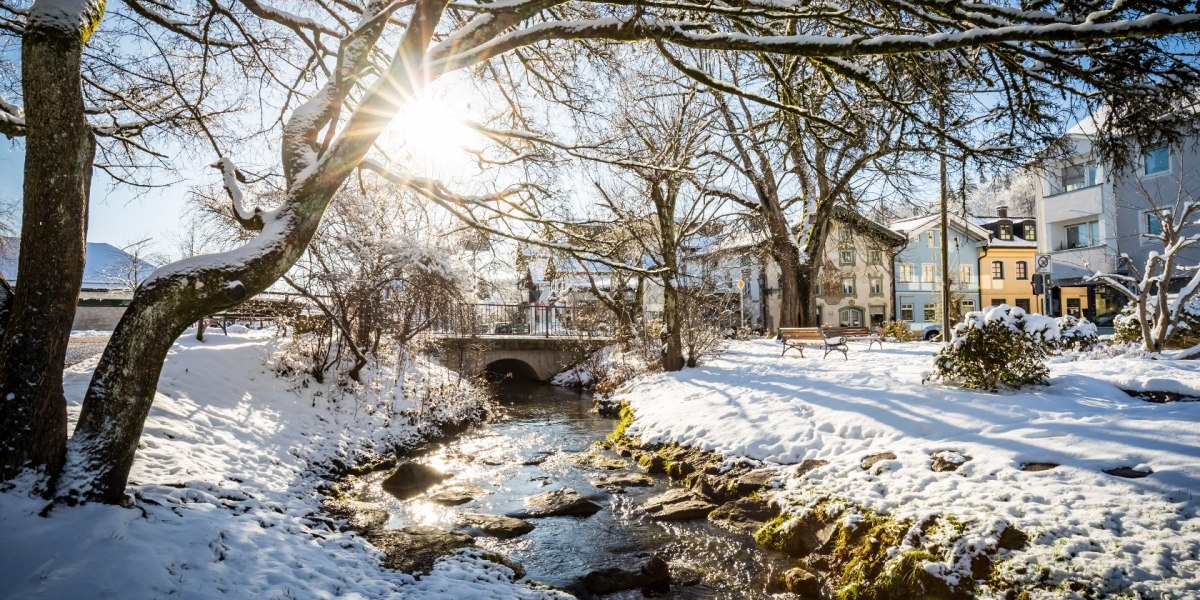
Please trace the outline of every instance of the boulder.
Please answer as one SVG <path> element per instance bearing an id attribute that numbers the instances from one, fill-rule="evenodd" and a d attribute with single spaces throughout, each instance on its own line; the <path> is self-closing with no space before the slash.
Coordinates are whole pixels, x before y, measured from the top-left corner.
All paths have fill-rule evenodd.
<path id="1" fill-rule="evenodd" d="M 793 477 L 797 478 L 801 477 L 818 468 L 828 465 L 829 461 L 821 459 L 806 459 L 798 464 L 793 470 Z"/>
<path id="2" fill-rule="evenodd" d="M 599 511 L 602 507 L 598 504 L 586 498 L 573 489 L 566 488 L 541 493 L 530 497 L 525 500 L 526 509 L 509 515 L 516 518 L 535 518 L 555 516 L 574 516 L 587 517 Z"/>
<path id="3" fill-rule="evenodd" d="M 593 485 L 617 492 L 622 491 L 627 487 L 649 487 L 653 485 L 654 481 L 650 476 L 638 473 L 625 473 L 627 474 L 609 475 L 601 476 L 592 481 Z"/>
<path id="4" fill-rule="evenodd" d="M 497 537 L 503 539 L 507 539 L 522 535 L 534 529 L 534 525 L 526 521 L 510 517 L 473 513 L 459 514 L 460 524 L 459 529 L 469 535 Z"/>
<path id="5" fill-rule="evenodd" d="M 752 471 L 738 478 L 734 483 L 734 487 L 735 491 L 738 496 L 748 496 L 760 490 L 769 483 L 776 473 L 770 470 L 760 470 L 758 471 Z"/>
<path id="6" fill-rule="evenodd" d="M 1146 477 L 1152 474 L 1154 472 L 1150 469 L 1144 470 L 1138 470 L 1132 467 L 1116 467 L 1118 468 L 1104 469 L 1103 472 L 1110 475 L 1125 478 L 1137 479 Z"/>
<path id="7" fill-rule="evenodd" d="M 656 555 L 641 564 L 637 570 L 628 570 L 617 567 L 602 569 L 590 572 L 582 580 L 582 585 L 589 594 L 601 595 L 639 588 L 648 593 L 661 593 L 669 590 L 670 582 L 670 568 L 665 560 Z"/>
<path id="8" fill-rule="evenodd" d="M 796 567 L 784 572 L 783 577 L 785 588 L 788 592 L 799 595 L 804 598 L 811 598 L 820 597 L 822 592 L 822 587 L 820 582 L 816 575 L 806 569 L 800 567 Z"/>
<path id="9" fill-rule="evenodd" d="M 1020 466 L 1020 470 L 1026 472 L 1040 472 L 1050 470 L 1056 468 L 1061 465 L 1054 463 L 1046 463 L 1034 462 L 1032 463 L 1025 463 Z"/>
<path id="10" fill-rule="evenodd" d="M 418 495 L 434 485 L 446 479 L 447 475 L 427 465 L 414 462 L 406 462 L 397 466 L 394 472 L 383 480 L 381 485 L 384 490 L 401 500 L 405 500 Z"/>
<path id="11" fill-rule="evenodd" d="M 477 486 L 468 484 L 452 485 L 431 494 L 428 498 L 429 501 L 438 504 L 449 506 L 455 506 L 467 503 L 486 493 L 483 489 Z"/>
<path id="12" fill-rule="evenodd" d="M 963 464 L 972 460 L 971 456 L 962 454 L 954 451 L 938 451 L 931 454 L 931 470 L 935 472 L 951 472 L 956 470 Z"/>
<path id="13" fill-rule="evenodd" d="M 661 521 L 674 521 L 704 518 L 718 506 L 695 494 L 692 490 L 677 488 L 651 498 L 641 507 L 649 514 L 651 519 Z"/>
<path id="14" fill-rule="evenodd" d="M 866 456 L 861 459 L 860 466 L 864 471 L 869 471 L 878 463 L 885 460 L 897 460 L 897 455 L 891 452 L 884 452 Z"/>
<path id="15" fill-rule="evenodd" d="M 383 529 L 373 530 L 368 536 L 368 541 L 385 554 L 381 566 L 409 573 L 427 573 L 431 571 L 435 560 L 459 548 L 474 545 L 472 537 L 462 534 L 449 532 L 432 527 L 414 526 L 397 530 Z"/>
<path id="16" fill-rule="evenodd" d="M 707 516 L 709 520 L 735 532 L 748 534 L 752 535 L 768 521 L 778 515 L 778 509 L 772 507 L 767 499 L 759 497 L 747 497 L 730 502 L 718 507 Z"/>

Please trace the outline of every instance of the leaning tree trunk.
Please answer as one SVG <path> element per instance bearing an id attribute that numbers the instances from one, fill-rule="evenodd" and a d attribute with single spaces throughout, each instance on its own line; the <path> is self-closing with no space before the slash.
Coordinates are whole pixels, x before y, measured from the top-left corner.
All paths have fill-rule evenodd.
<path id="1" fill-rule="evenodd" d="M 103 4 L 37 1 L 30 10 L 21 48 L 23 97 L 26 108 L 23 215 L 17 286 L 0 353 L 0 397 L 4 398 L 0 418 L 0 480 L 8 479 L 24 467 L 44 468 L 53 479 L 63 465 L 68 420 L 62 385 L 63 365 L 80 290 L 86 252 L 87 213 L 95 140 L 84 113 L 81 73 L 81 50 L 103 14 Z M 73 20 L 68 12 L 78 11 Z"/>
<path id="2" fill-rule="evenodd" d="M 317 92 L 285 127 L 282 149 L 284 169 L 289 189 L 279 209 L 263 219 L 263 232 L 238 250 L 184 260 L 160 269 L 136 290 L 132 302 L 117 327 L 94 372 L 69 449 L 58 496 L 61 501 L 91 500 L 110 503 L 121 502 L 143 425 L 154 398 L 158 377 L 168 349 L 189 324 L 202 316 L 225 309 L 267 288 L 290 268 L 307 248 L 333 195 L 363 159 L 398 108 L 398 99 L 409 97 L 424 81 L 411 75 L 422 72 L 423 55 L 446 0 L 417 0 L 411 23 L 400 42 L 388 70 L 347 121 L 338 139 L 320 154 L 322 129 L 334 118 L 349 89 L 349 81 L 359 74 L 383 28 L 383 20 L 374 18 L 384 7 L 383 1 L 372 1 L 362 16 L 364 28 L 339 54 L 338 75 Z"/>

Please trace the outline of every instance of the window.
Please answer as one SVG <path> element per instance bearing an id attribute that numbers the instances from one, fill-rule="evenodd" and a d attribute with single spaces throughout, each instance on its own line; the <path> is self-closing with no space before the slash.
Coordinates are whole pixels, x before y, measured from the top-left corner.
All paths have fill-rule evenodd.
<path id="1" fill-rule="evenodd" d="M 814 286 L 814 295 L 817 296 L 821 296 L 822 294 L 822 287 L 820 282 L 818 281 Z"/>
<path id="2" fill-rule="evenodd" d="M 752 263 L 751 255 L 745 254 L 741 256 L 740 266 L 745 267 L 750 267 Z"/>
<path id="3" fill-rule="evenodd" d="M 962 300 L 961 303 L 961 310 L 964 315 L 968 313 L 976 310 L 975 301 L 973 300 Z"/>
<path id="4" fill-rule="evenodd" d="M 1095 246 L 1099 244 L 1098 225 L 1098 221 L 1093 221 L 1089 222 L 1066 226 L 1067 248 L 1069 249 Z"/>
<path id="5" fill-rule="evenodd" d="M 855 277 L 842 277 L 842 292 L 843 296 L 852 296 L 856 295 L 855 282 Z"/>
<path id="6" fill-rule="evenodd" d="M 1004 275 L 1004 266 L 1002 261 L 993 261 L 991 264 L 992 280 L 1003 280 L 1005 276 Z"/>
<path id="7" fill-rule="evenodd" d="M 927 243 L 928 247 L 936 247 L 937 244 L 936 239 L 936 233 L 931 231 L 927 233 Z"/>
<path id="8" fill-rule="evenodd" d="M 1162 214 L 1155 211 L 1148 211 L 1144 213 L 1145 223 L 1145 233 L 1148 235 L 1157 236 L 1162 234 Z"/>
<path id="9" fill-rule="evenodd" d="M 878 249 L 871 249 L 869 256 L 870 264 L 875 265 L 882 265 L 882 250 Z"/>
<path id="10" fill-rule="evenodd" d="M 1028 241 L 1036 241 L 1037 238 L 1036 233 L 1036 226 L 1032 223 L 1027 223 L 1022 226 L 1022 231 L 1024 239 Z"/>
<path id="11" fill-rule="evenodd" d="M 741 269 L 741 279 L 745 285 L 749 285 L 752 278 L 752 271 L 750 267 L 746 266 Z"/>
<path id="12" fill-rule="evenodd" d="M 915 278 L 915 266 L 910 263 L 902 263 L 900 271 L 900 282 L 914 282 Z"/>
<path id="13" fill-rule="evenodd" d="M 900 309 L 900 320 L 905 321 L 912 321 L 914 314 L 914 309 L 913 304 L 909 303 L 902 303 Z"/>
<path id="14" fill-rule="evenodd" d="M 869 278 L 869 294 L 872 296 L 883 296 L 883 277 L 873 276 Z"/>
<path id="15" fill-rule="evenodd" d="M 852 232 L 849 228 L 843 227 L 839 229 L 839 239 L 842 244 L 849 244 L 853 242 L 852 236 Z"/>
<path id="16" fill-rule="evenodd" d="M 965 284 L 972 283 L 973 279 L 973 270 L 972 265 L 962 264 L 964 265 L 960 265 L 960 283 Z"/>
<path id="17" fill-rule="evenodd" d="M 1096 184 L 1096 165 L 1073 165 L 1065 168 L 1062 173 L 1063 189 L 1067 192 L 1092 186 Z"/>
<path id="18" fill-rule="evenodd" d="M 1067 308 L 1067 314 L 1070 316 L 1078 317 L 1082 316 L 1080 298 L 1069 298 L 1066 300 Z"/>
<path id="19" fill-rule="evenodd" d="M 999 226 L 999 239 L 1004 240 L 1013 240 L 1013 228 L 1012 224 L 1008 223 L 1001 223 Z"/>
<path id="20" fill-rule="evenodd" d="M 1152 175 L 1166 172 L 1170 170 L 1170 163 L 1169 161 L 1170 155 L 1168 146 L 1162 146 L 1146 151 L 1143 156 L 1143 175 Z"/>
<path id="21" fill-rule="evenodd" d="M 855 254 L 853 249 L 842 249 L 839 253 L 839 264 L 845 266 L 855 264 Z"/>
<path id="22" fill-rule="evenodd" d="M 996 298 L 998 299 L 992 299 L 991 304 L 991 306 L 995 307 L 1000 306 L 1006 304 L 1006 300 L 1004 299 Z"/>
<path id="23" fill-rule="evenodd" d="M 1025 260 L 1016 262 L 1015 275 L 1016 279 L 1021 280 L 1028 280 L 1028 264 Z"/>
<path id="24" fill-rule="evenodd" d="M 928 304 L 924 305 L 923 316 L 925 322 L 933 322 L 936 318 L 936 306 L 932 304 Z"/>
<path id="25" fill-rule="evenodd" d="M 922 264 L 922 282 L 932 283 L 936 282 L 936 278 L 935 265 L 931 264 Z"/>
<path id="26" fill-rule="evenodd" d="M 1027 313 L 1031 313 L 1031 301 L 1027 298 L 1021 298 L 1015 300 L 1015 305 Z"/>

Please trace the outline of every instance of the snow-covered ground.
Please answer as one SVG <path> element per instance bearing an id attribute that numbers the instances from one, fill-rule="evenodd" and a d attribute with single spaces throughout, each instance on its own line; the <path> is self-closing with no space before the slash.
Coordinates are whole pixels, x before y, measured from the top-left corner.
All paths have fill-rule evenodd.
<path id="1" fill-rule="evenodd" d="M 331 386 L 299 385 L 279 378 L 264 366 L 279 344 L 267 331 L 226 336 L 212 333 L 203 344 L 185 334 L 171 351 L 160 378 L 159 393 L 147 421 L 131 477 L 137 501 L 133 509 L 108 506 L 56 507 L 47 518 L 37 516 L 46 502 L 27 493 L 28 481 L 0 495 L 0 598 L 380 598 L 541 598 L 546 594 L 511 581 L 512 572 L 467 550 L 441 560 L 432 573 L 420 579 L 378 567 L 378 553 L 356 534 L 340 532 L 319 513 L 322 466 L 335 457 L 347 460 L 360 454 L 418 442 L 430 430 L 412 425 L 403 413 L 417 408 L 450 420 L 479 410 L 484 397 L 442 367 L 421 361 L 410 362 L 402 371 L 375 372 L 360 394 L 343 393 Z M 64 383 L 73 421 L 95 364 L 95 356 L 69 369 Z"/>
<path id="2" fill-rule="evenodd" d="M 697 368 L 635 380 L 618 394 L 637 411 L 630 433 L 649 443 L 679 443 L 781 465 L 822 458 L 830 464 L 802 475 L 782 466 L 780 502 L 799 511 L 823 497 L 842 498 L 904 519 L 950 514 L 982 532 L 999 518 L 1029 533 L 1032 543 L 1004 566 L 1013 580 L 1039 580 L 1045 588 L 1073 580 L 1100 596 L 1132 591 L 1142 597 L 1198 598 L 1200 589 L 1200 402 L 1156 404 L 1132 398 L 1116 387 L 1170 391 L 1200 396 L 1200 364 L 1117 357 L 1052 363 L 1050 385 L 999 394 L 970 392 L 938 384 L 921 384 L 937 347 L 928 343 L 886 344 L 883 351 L 852 342 L 848 360 L 811 351 L 806 358 L 782 356 L 777 341 L 735 342 L 726 353 Z M 947 450 L 973 457 L 954 472 L 932 472 L 931 453 Z M 1154 471 L 1143 479 L 1120 478 L 1102 472 L 1119 466 Z M 886 452 L 897 455 L 866 470 L 859 467 L 863 456 Z M 1056 463 L 1062 466 L 1038 473 L 1019 470 L 1024 463 Z"/>

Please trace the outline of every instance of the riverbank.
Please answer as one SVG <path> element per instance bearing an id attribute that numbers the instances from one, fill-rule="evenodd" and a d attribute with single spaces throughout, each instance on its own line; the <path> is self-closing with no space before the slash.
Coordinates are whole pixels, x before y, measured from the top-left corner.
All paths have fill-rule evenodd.
<path id="1" fill-rule="evenodd" d="M 780 356 L 778 342 L 735 342 L 726 353 L 697 368 L 646 377 L 627 384 L 614 398 L 627 402 L 634 412 L 626 433 L 661 456 L 663 469 L 679 462 L 662 452 L 704 451 L 707 458 L 688 469 L 718 473 L 744 461 L 772 487 L 764 494 L 783 515 L 758 535 L 761 542 L 797 555 L 797 566 L 822 574 L 824 594 L 864 598 L 900 593 L 883 585 L 918 580 L 923 588 L 943 596 L 1018 597 L 1192 596 L 1200 590 L 1200 402 L 1156 404 L 1132 398 L 1123 389 L 1153 389 L 1158 380 L 1177 392 L 1200 396 L 1200 365 L 1116 357 L 1052 363 L 1050 385 L 1012 393 L 986 394 L 921 383 L 936 347 L 928 344 L 888 344 L 884 351 L 853 343 L 849 360 Z"/>
<path id="2" fill-rule="evenodd" d="M 438 560 L 431 573 L 419 578 L 381 566 L 381 552 L 322 512 L 322 491 L 340 469 L 437 437 L 447 427 L 483 417 L 488 402 L 486 395 L 444 368 L 416 357 L 397 368 L 366 373 L 364 386 L 352 389 L 278 377 L 268 366 L 279 346 L 268 331 L 227 335 L 208 335 L 205 344 L 182 336 L 168 355 L 131 475 L 132 508 L 95 505 L 54 508 L 46 519 L 38 516 L 46 502 L 30 494 L 28 481 L 20 481 L 0 492 L 0 598 L 422 598 L 543 598 L 555 595 L 515 582 L 513 570 L 485 559 L 482 551 L 464 548 Z M 72 422 L 95 365 L 94 357 L 71 367 L 63 380 Z"/>

